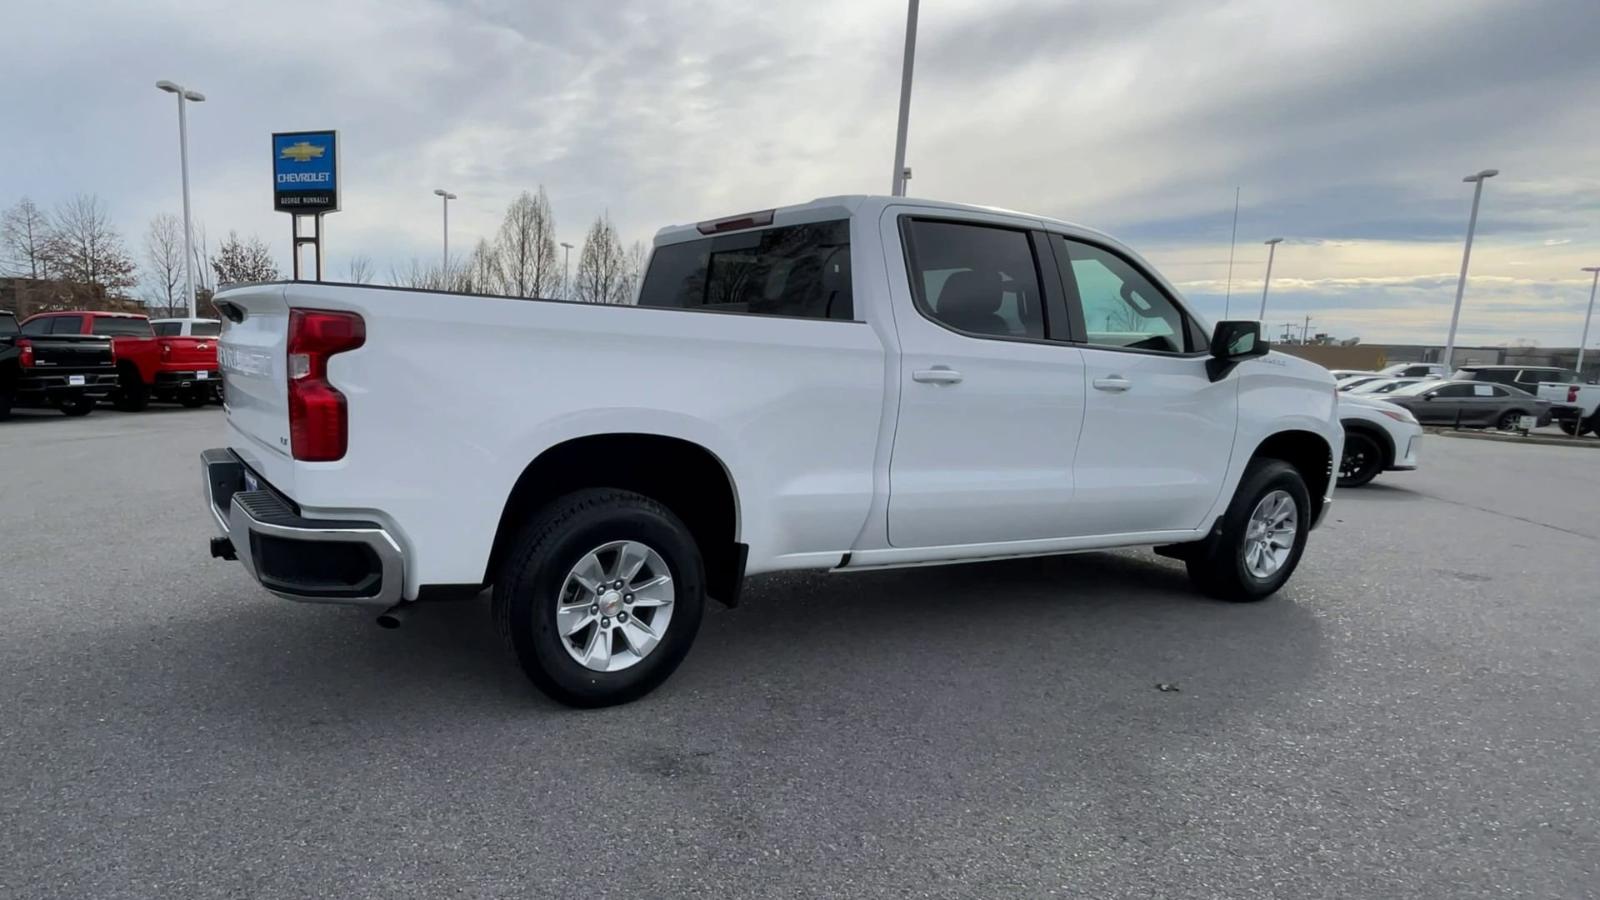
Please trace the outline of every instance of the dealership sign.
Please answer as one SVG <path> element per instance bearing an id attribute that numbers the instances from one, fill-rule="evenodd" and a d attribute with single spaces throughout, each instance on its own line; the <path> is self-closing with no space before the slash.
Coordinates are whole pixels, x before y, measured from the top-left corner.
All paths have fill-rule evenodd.
<path id="1" fill-rule="evenodd" d="M 314 215 L 339 210 L 338 195 L 337 133 L 332 131 L 276 133 L 272 136 L 274 187 L 274 207 L 275 211 Z"/>

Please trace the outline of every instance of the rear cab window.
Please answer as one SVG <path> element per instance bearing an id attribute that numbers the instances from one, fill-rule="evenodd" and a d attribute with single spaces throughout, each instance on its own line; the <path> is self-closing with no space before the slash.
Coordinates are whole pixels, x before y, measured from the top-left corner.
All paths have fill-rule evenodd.
<path id="1" fill-rule="evenodd" d="M 181 335 L 182 327 L 181 323 L 169 322 L 152 323 L 152 329 L 156 337 L 171 337 Z"/>
<path id="2" fill-rule="evenodd" d="M 711 236 L 657 247 L 652 255 L 637 305 L 648 307 L 694 309 L 723 312 L 818 319 L 854 320 L 850 267 L 849 221 L 844 219 Z"/>
<path id="3" fill-rule="evenodd" d="M 212 337 L 220 335 L 221 326 L 221 322 L 194 322 L 190 328 L 190 336 L 197 337 Z"/>
<path id="4" fill-rule="evenodd" d="M 93 316 L 91 334 L 106 336 L 132 336 L 149 337 L 153 334 L 148 320 L 128 317 L 108 316 Z"/>

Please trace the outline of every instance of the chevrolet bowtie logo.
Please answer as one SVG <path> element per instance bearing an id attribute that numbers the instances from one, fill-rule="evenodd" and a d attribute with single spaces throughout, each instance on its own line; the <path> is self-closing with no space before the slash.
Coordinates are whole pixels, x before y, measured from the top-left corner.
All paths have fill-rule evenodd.
<path id="1" fill-rule="evenodd" d="M 313 158 L 319 158 L 324 155 L 325 147 L 312 144 L 306 141 L 301 141 L 283 148 L 280 152 L 280 158 L 290 159 L 303 164 Z"/>

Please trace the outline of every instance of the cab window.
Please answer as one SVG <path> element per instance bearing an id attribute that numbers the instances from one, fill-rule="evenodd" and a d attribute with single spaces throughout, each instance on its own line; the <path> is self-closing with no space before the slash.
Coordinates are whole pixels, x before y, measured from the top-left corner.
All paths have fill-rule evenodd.
<path id="1" fill-rule="evenodd" d="M 1107 249 L 1067 238 L 1056 236 L 1053 241 L 1069 306 L 1076 304 L 1081 310 L 1087 344 L 1123 349 L 1176 353 L 1190 351 L 1196 342 L 1180 308 L 1146 276 L 1127 260 Z"/>
<path id="2" fill-rule="evenodd" d="M 1037 263 L 1028 231 L 971 222 L 909 219 L 904 228 L 908 268 L 916 306 L 927 317 L 952 330 L 980 337 L 1042 339 L 1046 333 Z"/>

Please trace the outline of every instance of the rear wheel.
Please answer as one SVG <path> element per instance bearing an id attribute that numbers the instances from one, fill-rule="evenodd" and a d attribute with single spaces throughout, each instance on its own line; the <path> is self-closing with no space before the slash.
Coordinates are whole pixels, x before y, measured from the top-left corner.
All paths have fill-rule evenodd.
<path id="1" fill-rule="evenodd" d="M 1370 436 L 1359 431 L 1347 431 L 1346 435 L 1337 484 L 1340 487 L 1357 487 L 1367 484 L 1380 473 L 1383 467 L 1383 452 L 1377 441 Z"/>
<path id="2" fill-rule="evenodd" d="M 142 411 L 148 407 L 150 396 L 149 388 L 143 381 L 136 368 L 130 364 L 125 364 L 119 370 L 118 390 L 113 404 L 119 410 L 133 412 Z"/>
<path id="3" fill-rule="evenodd" d="M 1192 582 L 1204 593 L 1224 600 L 1243 602 L 1262 600 L 1274 593 L 1290 578 L 1301 557 L 1312 520 L 1309 490 L 1298 470 L 1279 459 L 1256 459 L 1249 464 L 1217 531 L 1185 562 Z"/>
<path id="4" fill-rule="evenodd" d="M 543 508 L 515 541 L 498 573 L 494 589 L 494 614 L 497 626 L 527 677 L 550 698 L 575 707 L 601 707 L 635 700 L 658 686 L 678 667 L 695 639 L 704 607 L 704 574 L 700 551 L 687 528 L 669 509 L 642 495 L 615 489 L 587 489 L 562 497 Z"/>
<path id="5" fill-rule="evenodd" d="M 1557 424 L 1561 431 L 1570 436 L 1577 436 L 1585 429 L 1581 422 L 1574 421 L 1560 421 Z"/>
<path id="6" fill-rule="evenodd" d="M 13 394 L 8 390 L 0 388 L 0 421 L 4 421 L 10 417 L 11 411 L 14 401 Z"/>
<path id="7" fill-rule="evenodd" d="M 1525 413 L 1519 410 L 1511 410 L 1502 415 L 1498 421 L 1497 426 L 1499 430 L 1506 431 L 1514 431 L 1518 429 L 1520 420 Z"/>

